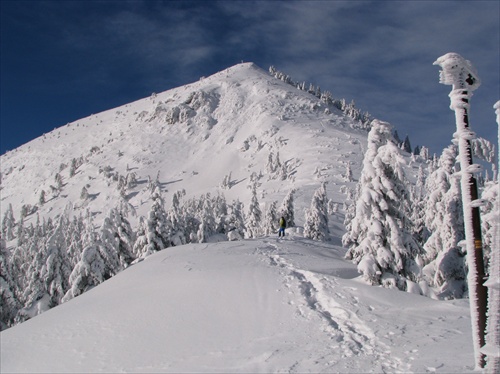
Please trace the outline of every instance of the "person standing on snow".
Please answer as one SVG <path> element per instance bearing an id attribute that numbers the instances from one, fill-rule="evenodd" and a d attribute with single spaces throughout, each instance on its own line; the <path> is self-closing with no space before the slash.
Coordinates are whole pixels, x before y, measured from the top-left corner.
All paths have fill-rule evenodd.
<path id="1" fill-rule="evenodd" d="M 279 221 L 280 228 L 278 233 L 279 237 L 283 236 L 284 237 L 285 235 L 286 221 L 283 216 L 282 216 Z"/>

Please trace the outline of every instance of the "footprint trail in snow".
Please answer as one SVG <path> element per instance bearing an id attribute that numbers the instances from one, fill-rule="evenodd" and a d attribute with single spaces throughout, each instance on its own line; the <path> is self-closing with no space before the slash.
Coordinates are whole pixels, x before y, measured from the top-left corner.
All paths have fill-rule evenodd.
<path id="1" fill-rule="evenodd" d="M 268 241 L 266 247 L 258 249 L 260 253 L 267 258 L 270 264 L 279 268 L 284 278 L 284 284 L 293 297 L 289 303 L 297 307 L 299 315 L 303 318 L 310 319 L 318 316 L 323 322 L 323 331 L 331 337 L 332 345 L 326 348 L 332 352 L 328 356 L 329 363 L 338 367 L 339 361 L 345 363 L 346 370 L 354 371 L 363 357 L 373 363 L 373 371 L 378 372 L 408 372 L 411 366 L 391 354 L 391 348 L 379 339 L 372 330 L 359 316 L 359 311 L 363 308 L 369 311 L 371 307 L 359 304 L 357 298 L 342 288 L 334 277 L 311 271 L 300 269 L 285 257 L 292 257 L 298 254 L 289 252 L 288 240 L 280 240 L 275 243 Z"/>

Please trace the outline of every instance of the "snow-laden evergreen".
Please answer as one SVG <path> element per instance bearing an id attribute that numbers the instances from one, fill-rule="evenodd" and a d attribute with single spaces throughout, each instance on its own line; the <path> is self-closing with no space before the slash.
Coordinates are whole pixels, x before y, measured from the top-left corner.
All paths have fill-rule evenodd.
<path id="1" fill-rule="evenodd" d="M 295 211 L 294 196 L 296 192 L 295 189 L 291 189 L 287 194 L 284 199 L 282 203 L 278 213 L 281 218 L 282 215 L 285 219 L 287 227 L 293 227 L 296 225 L 295 222 Z"/>
<path id="2" fill-rule="evenodd" d="M 263 224 L 263 231 L 265 236 L 273 235 L 277 233 L 279 228 L 279 218 L 277 210 L 277 201 L 272 201 L 267 205 L 265 212 Z"/>
<path id="3" fill-rule="evenodd" d="M 257 194 L 257 184 L 254 182 L 251 186 L 252 195 L 251 200 L 249 205 L 245 223 L 246 227 L 246 238 L 255 238 L 260 236 L 261 234 L 262 216 L 262 212 L 260 208 L 260 205 Z"/>
<path id="4" fill-rule="evenodd" d="M 328 240 L 329 238 L 328 211 L 327 204 L 328 202 L 326 190 L 326 183 L 322 183 L 321 187 L 317 189 L 312 198 L 310 208 L 305 213 L 304 233 L 304 237 L 316 240 Z"/>
<path id="5" fill-rule="evenodd" d="M 438 298 L 461 298 L 467 291 L 465 254 L 459 244 L 463 240 L 465 235 L 463 225 L 463 212 L 459 181 L 455 173 L 457 150 L 456 146 L 450 146 L 443 151 L 439 161 L 439 167 L 428 176 L 425 186 L 427 193 L 425 212 L 425 224 L 431 234 L 424 244 L 425 253 L 424 257 L 425 265 L 423 272 L 425 279 L 429 285 L 435 288 Z"/>
<path id="6" fill-rule="evenodd" d="M 404 160 L 399 149 L 393 141 L 391 127 L 388 123 L 375 120 L 368 136 L 368 144 L 363 163 L 359 194 L 356 200 L 356 210 L 349 227 L 349 231 L 343 236 L 343 244 L 349 247 L 346 257 L 356 263 L 365 280 L 373 284 L 379 284 L 390 288 L 394 287 L 411 292 L 422 293 L 418 284 L 421 280 L 421 270 L 416 258 L 421 254 L 421 248 L 412 236 L 410 229 L 408 201 L 409 194 L 407 180 L 403 168 Z"/>

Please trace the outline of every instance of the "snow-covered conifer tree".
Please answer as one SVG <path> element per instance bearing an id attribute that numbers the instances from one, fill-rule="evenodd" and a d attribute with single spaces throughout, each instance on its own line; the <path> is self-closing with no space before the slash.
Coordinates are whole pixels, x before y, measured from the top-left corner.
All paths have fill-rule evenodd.
<path id="1" fill-rule="evenodd" d="M 137 183 L 136 174 L 133 172 L 127 174 L 126 179 L 127 188 L 131 189 L 136 187 L 137 185 Z"/>
<path id="2" fill-rule="evenodd" d="M 213 200 L 213 214 L 215 221 L 215 232 L 225 234 L 226 232 L 225 221 L 227 217 L 228 213 L 228 208 L 226 200 L 224 195 L 218 194 Z"/>
<path id="3" fill-rule="evenodd" d="M 246 226 L 246 238 L 255 238 L 260 236 L 261 230 L 262 218 L 262 214 L 257 196 L 256 182 L 254 182 L 251 187 L 252 191 L 252 197 L 250 203 L 245 226 Z"/>
<path id="4" fill-rule="evenodd" d="M 123 270 L 125 264 L 120 261 L 119 251 L 120 249 L 120 240 L 118 234 L 118 228 L 116 224 L 113 210 L 111 210 L 108 216 L 105 217 L 99 231 L 99 252 L 104 261 L 105 267 L 105 271 L 104 278 L 106 279 L 110 278 Z M 127 261 L 131 258 L 127 257 Z"/>
<path id="5" fill-rule="evenodd" d="M 50 302 L 49 307 L 53 307 L 61 303 L 61 300 L 69 288 L 69 278 L 71 271 L 70 264 L 66 252 L 67 244 L 64 236 L 68 222 L 66 216 L 62 215 L 53 233 L 48 239 L 46 244 L 47 256 L 45 263 L 40 272 L 40 276 L 50 297 Z"/>
<path id="6" fill-rule="evenodd" d="M 48 256 L 46 246 L 47 238 L 51 236 L 54 228 L 46 224 L 46 229 L 42 231 L 35 230 L 33 235 L 26 244 L 27 251 L 22 247 L 17 247 L 13 254 L 13 273 L 27 274 L 27 276 L 18 278 L 18 287 L 23 290 L 19 299 L 25 306 L 18 312 L 16 318 L 16 323 L 22 322 L 48 309 L 49 296 L 46 291 L 46 288 L 41 275 L 42 269 L 45 265 Z M 43 235 L 38 236 L 40 231 Z"/>
<path id="7" fill-rule="evenodd" d="M 62 177 L 60 173 L 56 173 L 55 177 L 54 179 L 56 183 L 56 187 L 58 190 L 59 191 L 62 189 L 63 185 L 63 181 Z"/>
<path id="8" fill-rule="evenodd" d="M 231 207 L 230 212 L 226 221 L 226 234 L 229 241 L 240 240 L 244 238 L 245 234 L 245 222 L 243 209 L 243 205 L 238 199 L 232 203 Z"/>
<path id="9" fill-rule="evenodd" d="M 172 197 L 172 206 L 168 213 L 168 217 L 172 233 L 172 237 L 171 239 L 174 245 L 181 245 L 187 243 L 186 234 L 186 228 L 185 217 L 182 210 L 180 203 L 183 196 L 185 196 L 185 190 L 181 190 L 175 192 Z"/>
<path id="10" fill-rule="evenodd" d="M 457 146 L 450 146 L 443 151 L 438 164 L 438 168 L 427 178 L 426 189 L 428 191 L 425 210 L 425 225 L 430 230 L 431 234 L 424 244 L 425 253 L 423 257 L 426 264 L 423 271 L 426 281 L 435 288 L 440 298 L 461 298 L 467 290 L 466 273 L 466 266 L 464 254 L 458 244 L 465 236 L 464 229 L 462 203 L 459 181 L 454 175 L 457 153 Z"/>
<path id="11" fill-rule="evenodd" d="M 347 162 L 346 164 L 346 168 L 345 175 L 343 176 L 345 181 L 348 182 L 352 182 L 353 180 L 353 178 L 351 166 L 350 162 Z"/>
<path id="12" fill-rule="evenodd" d="M 2 237 L 7 241 L 13 240 L 15 236 L 14 235 L 14 229 L 16 224 L 13 212 L 12 203 L 11 205 L 10 203 L 8 208 L 5 212 L 2 222 Z"/>
<path id="13" fill-rule="evenodd" d="M 274 178 L 276 172 L 278 172 L 281 168 L 281 163 L 279 159 L 279 151 L 274 157 L 274 153 L 272 151 L 269 153 L 268 160 L 266 166 L 266 170 L 269 174 L 270 179 Z"/>
<path id="14" fill-rule="evenodd" d="M 203 197 L 203 205 L 199 217 L 200 224 L 197 235 L 198 239 L 198 242 L 202 243 L 207 242 L 210 236 L 214 234 L 216 230 L 216 221 L 214 215 L 214 209 L 213 204 L 211 198 L 209 194 Z"/>
<path id="15" fill-rule="evenodd" d="M 9 263 L 9 254 L 6 248 L 6 243 L 4 239 L 0 237 L 0 331 L 12 326 L 16 315 L 21 306 L 15 294 L 15 286 Z"/>
<path id="16" fill-rule="evenodd" d="M 69 176 L 72 177 L 74 176 L 77 168 L 77 161 L 74 157 L 71 162 L 69 173 Z"/>
<path id="17" fill-rule="evenodd" d="M 95 231 L 91 213 L 88 210 L 85 227 L 82 233 L 82 240 L 83 250 L 80 259 L 74 267 L 69 277 L 69 283 L 70 287 L 61 301 L 65 302 L 85 292 L 101 283 L 105 280 L 106 268 L 104 260 L 101 256 L 99 248 L 99 238 Z"/>
<path id="18" fill-rule="evenodd" d="M 294 206 L 294 195 L 296 191 L 295 189 L 291 189 L 287 194 L 284 199 L 279 210 L 279 214 L 285 218 L 287 225 L 287 227 L 294 227 L 295 225 Z"/>
<path id="19" fill-rule="evenodd" d="M 137 254 L 141 257 L 145 257 L 148 255 L 161 250 L 171 245 L 171 231 L 168 219 L 164 207 L 164 202 L 162 197 L 160 188 L 157 186 L 151 196 L 153 202 L 150 210 L 145 221 L 144 219 L 141 235 L 138 235 L 134 246 Z M 142 248 L 138 248 L 139 243 L 143 245 Z"/>
<path id="20" fill-rule="evenodd" d="M 368 138 L 368 144 L 363 163 L 363 169 L 359 184 L 359 193 L 356 202 L 356 212 L 350 223 L 349 230 L 343 237 L 343 242 L 350 247 L 345 257 L 352 260 L 357 264 L 365 280 L 373 284 L 381 284 L 387 287 L 396 287 L 402 290 L 413 290 L 417 288 L 415 282 L 420 281 L 420 269 L 415 260 L 422 250 L 415 241 L 408 230 L 407 206 L 409 195 L 406 179 L 402 167 L 404 160 L 398 147 L 394 144 L 391 132 L 391 126 L 385 122 L 374 120 Z"/>
<path id="21" fill-rule="evenodd" d="M 272 235 L 277 233 L 279 226 L 277 210 L 277 201 L 272 201 L 267 207 L 265 214 L 264 221 L 263 232 L 264 230 L 264 235 Z"/>
<path id="22" fill-rule="evenodd" d="M 44 190 L 41 190 L 39 197 L 39 205 L 44 205 L 46 201 L 46 194 Z"/>
<path id="23" fill-rule="evenodd" d="M 67 250 L 68 259 L 72 270 L 76 264 L 80 259 L 83 250 L 82 237 L 82 233 L 84 229 L 84 224 L 82 216 L 79 216 L 74 216 L 72 220 L 68 226 L 67 231 L 65 235 L 67 240 L 68 245 Z"/>
<path id="24" fill-rule="evenodd" d="M 118 239 L 118 254 L 122 267 L 126 267 L 135 259 L 132 248 L 135 241 L 135 237 L 134 232 L 127 218 L 127 214 L 120 209 L 116 208 L 112 209 L 110 217 L 116 230 L 116 235 Z"/>
<path id="25" fill-rule="evenodd" d="M 139 219 L 138 228 L 136 234 L 136 238 L 133 247 L 133 253 L 136 258 L 140 258 L 144 251 L 145 251 L 148 244 L 146 217 L 140 216 Z"/>
<path id="26" fill-rule="evenodd" d="M 88 191 L 86 187 L 87 186 L 83 186 L 80 194 L 80 199 L 84 200 L 84 201 L 88 199 L 89 195 Z"/>
<path id="27" fill-rule="evenodd" d="M 315 191 L 312 199 L 310 208 L 306 212 L 304 227 L 304 237 L 316 240 L 327 240 L 329 236 L 327 202 L 328 200 L 326 192 L 326 184 L 322 183 L 321 187 Z"/>
<path id="28" fill-rule="evenodd" d="M 427 147 L 423 146 L 420 149 L 419 155 L 425 160 L 429 160 L 430 156 L 429 153 L 429 149 Z"/>

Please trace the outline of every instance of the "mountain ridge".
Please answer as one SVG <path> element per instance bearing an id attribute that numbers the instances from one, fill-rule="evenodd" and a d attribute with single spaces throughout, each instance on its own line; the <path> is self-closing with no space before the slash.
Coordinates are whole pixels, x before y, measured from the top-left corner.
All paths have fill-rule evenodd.
<path id="1" fill-rule="evenodd" d="M 283 185 L 288 183 L 288 188 L 279 185 L 272 179 L 265 183 L 282 198 L 289 188 L 295 188 L 302 183 L 319 185 L 320 181 L 332 181 L 344 171 L 349 155 L 344 155 L 341 167 L 330 162 L 327 151 L 340 151 L 342 141 L 350 142 L 358 157 L 352 160 L 354 172 L 359 174 L 360 156 L 367 132 L 356 128 L 356 122 L 309 93 L 301 91 L 271 76 L 253 63 L 242 63 L 192 83 L 150 96 L 70 123 L 38 138 L 2 156 L 2 204 L 5 209 L 11 202 L 17 212 L 24 205 L 36 207 L 42 190 L 49 196 L 47 204 L 38 207 L 38 212 L 54 217 L 62 213 L 61 203 L 51 209 L 45 206 L 63 198 L 81 208 L 79 201 L 80 191 L 85 185 L 100 207 L 112 207 L 106 200 L 117 200 L 113 193 L 107 192 L 110 182 L 104 175 L 125 176 L 133 171 L 141 181 L 159 174 L 167 195 L 174 192 L 174 188 L 183 189 L 190 195 L 222 192 L 219 186 L 225 176 L 232 172 L 233 188 L 222 191 L 230 198 L 250 199 L 248 189 L 242 187 L 252 173 L 265 173 L 265 164 L 270 153 L 278 154 L 289 169 Z M 140 214 L 146 195 L 140 191 L 135 190 L 128 193 Z M 70 164 L 74 158 L 80 163 L 75 176 L 69 177 Z M 53 190 L 57 173 L 64 179 L 62 191 Z M 311 170 L 321 170 L 324 175 L 317 178 L 311 175 Z M 25 180 L 22 186 L 11 187 L 16 181 Z M 335 136 L 335 145 L 329 138 Z M 309 153 L 321 155 L 320 159 Z M 207 164 L 206 158 L 213 161 Z"/>

